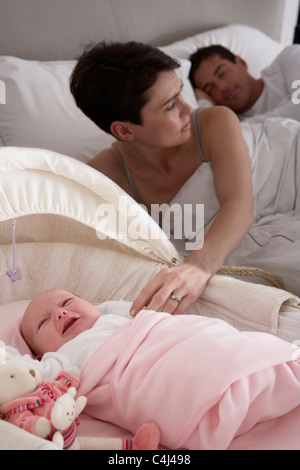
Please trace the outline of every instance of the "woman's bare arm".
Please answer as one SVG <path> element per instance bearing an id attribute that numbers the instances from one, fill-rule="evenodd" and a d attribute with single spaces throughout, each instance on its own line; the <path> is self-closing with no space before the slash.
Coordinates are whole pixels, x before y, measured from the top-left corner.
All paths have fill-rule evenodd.
<path id="1" fill-rule="evenodd" d="M 159 310 L 162 306 L 165 312 L 180 314 L 201 295 L 209 279 L 223 265 L 224 261 L 239 245 L 253 223 L 252 177 L 250 160 L 247 148 L 241 132 L 240 124 L 234 113 L 227 108 L 217 107 L 202 110 L 201 119 L 201 142 L 203 151 L 206 158 L 212 165 L 216 195 L 220 205 L 220 210 L 205 238 L 203 248 L 192 251 L 180 265 L 170 268 L 163 269 L 142 291 L 132 306 L 132 315 L 136 314 L 144 306 L 150 309 Z M 169 298 L 172 293 L 182 300 L 180 304 L 175 300 Z"/>

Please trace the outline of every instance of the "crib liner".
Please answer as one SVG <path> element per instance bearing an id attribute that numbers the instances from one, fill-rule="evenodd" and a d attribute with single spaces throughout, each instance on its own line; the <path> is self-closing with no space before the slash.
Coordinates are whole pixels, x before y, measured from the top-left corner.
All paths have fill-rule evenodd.
<path id="1" fill-rule="evenodd" d="M 116 240 L 125 250 L 129 248 L 150 258 L 167 263 L 180 258 L 177 252 L 166 236 L 146 211 L 112 181 L 97 171 L 74 159 L 47 150 L 26 148 L 6 147 L 0 149 L 0 222 L 32 214 L 49 214 L 67 217 L 98 231 L 95 235 L 102 240 Z M 97 216 L 97 210 L 103 204 L 109 204 L 115 212 L 117 220 L 121 225 L 121 230 L 116 233 L 106 226 L 100 225 Z M 140 223 L 141 239 L 136 239 L 136 236 L 129 233 L 128 228 L 127 212 L 134 211 Z M 120 200 L 124 203 L 120 207 Z M 127 211 L 123 211 L 126 204 Z"/>
<path id="2" fill-rule="evenodd" d="M 120 213 L 119 198 L 124 197 L 128 205 L 139 212 L 142 230 L 151 228 L 158 235 L 162 231 L 141 207 L 109 179 L 95 170 L 76 160 L 47 150 L 9 147 L 0 150 L 0 263 L 2 276 L 0 282 L 0 300 L 1 304 L 19 300 L 28 300 L 43 290 L 55 287 L 71 290 L 94 303 L 115 299 L 134 300 L 141 290 L 163 267 L 172 265 L 179 257 L 174 247 L 164 235 L 154 239 L 133 239 L 127 232 L 126 224 L 122 225 L 124 232 L 112 233 L 104 228 L 100 238 L 96 230 L 95 214 L 99 205 L 103 203 L 111 204 L 124 222 L 124 214 Z M 217 274 L 209 282 L 201 298 L 187 312 L 195 314 L 222 318 L 240 329 L 264 331 L 279 335 L 279 312 L 285 302 L 300 303 L 295 296 L 279 289 L 249 283 Z M 11 283 L 5 273 L 10 264 L 12 255 L 11 234 L 11 219 L 16 219 L 16 265 L 21 270 L 22 280 Z"/>
<path id="3" fill-rule="evenodd" d="M 117 299 L 132 300 L 137 296 L 141 288 L 141 283 L 148 283 L 165 265 L 142 257 L 134 257 L 126 253 L 84 245 L 68 243 L 21 243 L 17 245 L 17 264 L 22 274 L 22 280 L 12 283 L 2 274 L 0 278 L 0 303 L 2 304 L 14 301 L 31 299 L 36 295 L 49 288 L 60 288 L 69 290 L 96 304 L 109 300 Z M 0 245 L 0 261 L 1 273 L 5 273 L 5 267 L 9 263 L 11 255 L 11 245 Z"/>
<path id="4" fill-rule="evenodd" d="M 67 289 L 72 291 L 96 304 L 104 301 L 121 299 L 132 301 L 138 295 L 142 286 L 151 280 L 165 265 L 146 259 L 136 257 L 123 253 L 75 244 L 63 243 L 23 243 L 18 245 L 20 265 L 23 275 L 22 281 L 12 284 L 3 275 L 0 282 L 0 300 L 2 304 L 17 300 L 27 300 L 45 289 L 56 287 Z M 239 330 L 248 331 L 261 331 L 281 337 L 285 326 L 289 325 L 292 321 L 280 318 L 280 312 L 290 308 L 287 304 L 293 301 L 296 306 L 300 300 L 291 294 L 276 288 L 253 284 L 238 280 L 222 275 L 217 275 L 210 280 L 201 298 L 187 310 L 187 313 L 211 317 L 216 317 L 226 321 Z M 1 269 L 7 262 L 11 249 L 10 245 L 0 247 L 0 261 Z"/>
<path id="5" fill-rule="evenodd" d="M 300 299 L 296 296 L 284 290 L 274 287 L 269 287 L 262 284 L 250 283 L 223 275 L 216 275 L 211 278 L 206 288 L 201 297 L 197 302 L 198 306 L 203 306 L 202 314 L 206 316 L 219 318 L 229 323 L 234 327 L 243 331 L 259 331 L 272 334 L 283 339 L 282 332 L 286 325 L 292 324 L 288 319 L 281 318 L 280 313 L 295 310 L 295 318 L 299 318 L 299 307 Z M 188 308 L 187 313 L 192 313 L 193 306 Z M 300 327 L 300 321 L 296 324 Z"/>
<path id="6" fill-rule="evenodd" d="M 84 243 L 84 245 L 101 248 L 102 250 L 108 249 L 121 252 L 125 252 L 132 255 L 149 258 L 147 255 L 137 251 L 129 246 L 125 246 L 116 239 L 107 238 L 106 240 L 100 240 L 97 235 L 95 229 L 74 219 L 64 216 L 52 214 L 32 214 L 16 217 L 14 217 L 16 224 L 16 243 L 39 242 L 69 243 L 80 244 Z M 12 219 L 0 221 L 0 236 L 1 244 L 11 244 L 12 240 Z"/>

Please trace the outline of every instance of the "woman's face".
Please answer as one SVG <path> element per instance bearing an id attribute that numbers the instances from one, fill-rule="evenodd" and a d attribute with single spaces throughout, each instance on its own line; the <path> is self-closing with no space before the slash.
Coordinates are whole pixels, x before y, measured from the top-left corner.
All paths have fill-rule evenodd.
<path id="1" fill-rule="evenodd" d="M 149 99 L 147 103 L 143 108 L 141 112 L 142 126 L 134 126 L 135 139 L 143 143 L 153 147 L 171 147 L 184 144 L 191 138 L 191 119 L 192 109 L 183 99 L 181 94 L 182 88 L 182 82 L 175 71 L 161 72 L 156 82 L 147 92 L 149 95 Z"/>

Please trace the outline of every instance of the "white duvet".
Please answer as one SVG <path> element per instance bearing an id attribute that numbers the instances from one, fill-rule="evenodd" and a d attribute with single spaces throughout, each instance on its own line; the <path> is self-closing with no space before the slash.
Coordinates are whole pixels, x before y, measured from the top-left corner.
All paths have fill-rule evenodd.
<path id="1" fill-rule="evenodd" d="M 251 229 L 237 250 L 226 260 L 224 264 L 251 266 L 265 269 L 279 277 L 283 283 L 285 289 L 299 295 L 300 289 L 299 275 L 300 271 L 300 198 L 299 194 L 300 180 L 300 125 L 295 120 L 269 119 L 262 124 L 253 124 L 245 123 L 241 124 L 244 137 L 248 147 L 252 163 L 254 200 L 255 222 Z M 171 203 L 188 204 L 204 203 L 204 218 L 205 232 L 207 232 L 219 209 L 219 205 L 214 191 L 213 172 L 209 163 L 203 163 L 186 183 Z M 183 240 L 172 240 L 181 255 L 186 255 L 185 244 L 188 237 Z"/>

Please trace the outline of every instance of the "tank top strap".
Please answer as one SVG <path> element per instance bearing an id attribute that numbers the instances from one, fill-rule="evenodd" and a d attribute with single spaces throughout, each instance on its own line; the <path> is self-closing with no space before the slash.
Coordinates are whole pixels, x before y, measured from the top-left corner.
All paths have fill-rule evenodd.
<path id="1" fill-rule="evenodd" d="M 201 162 L 206 162 L 201 146 L 197 123 L 197 114 L 198 110 L 201 114 L 201 110 L 199 110 L 199 108 L 193 110 L 193 123 L 197 146 L 201 160 L 203 161 Z"/>
<path id="2" fill-rule="evenodd" d="M 134 197 L 135 201 L 139 203 L 140 204 L 142 204 L 142 201 L 135 186 L 129 169 L 126 163 L 121 156 L 118 148 L 116 144 L 117 143 L 112 143 L 111 147 L 110 149 L 112 154 L 120 164 L 124 167 L 128 181 Z"/>

